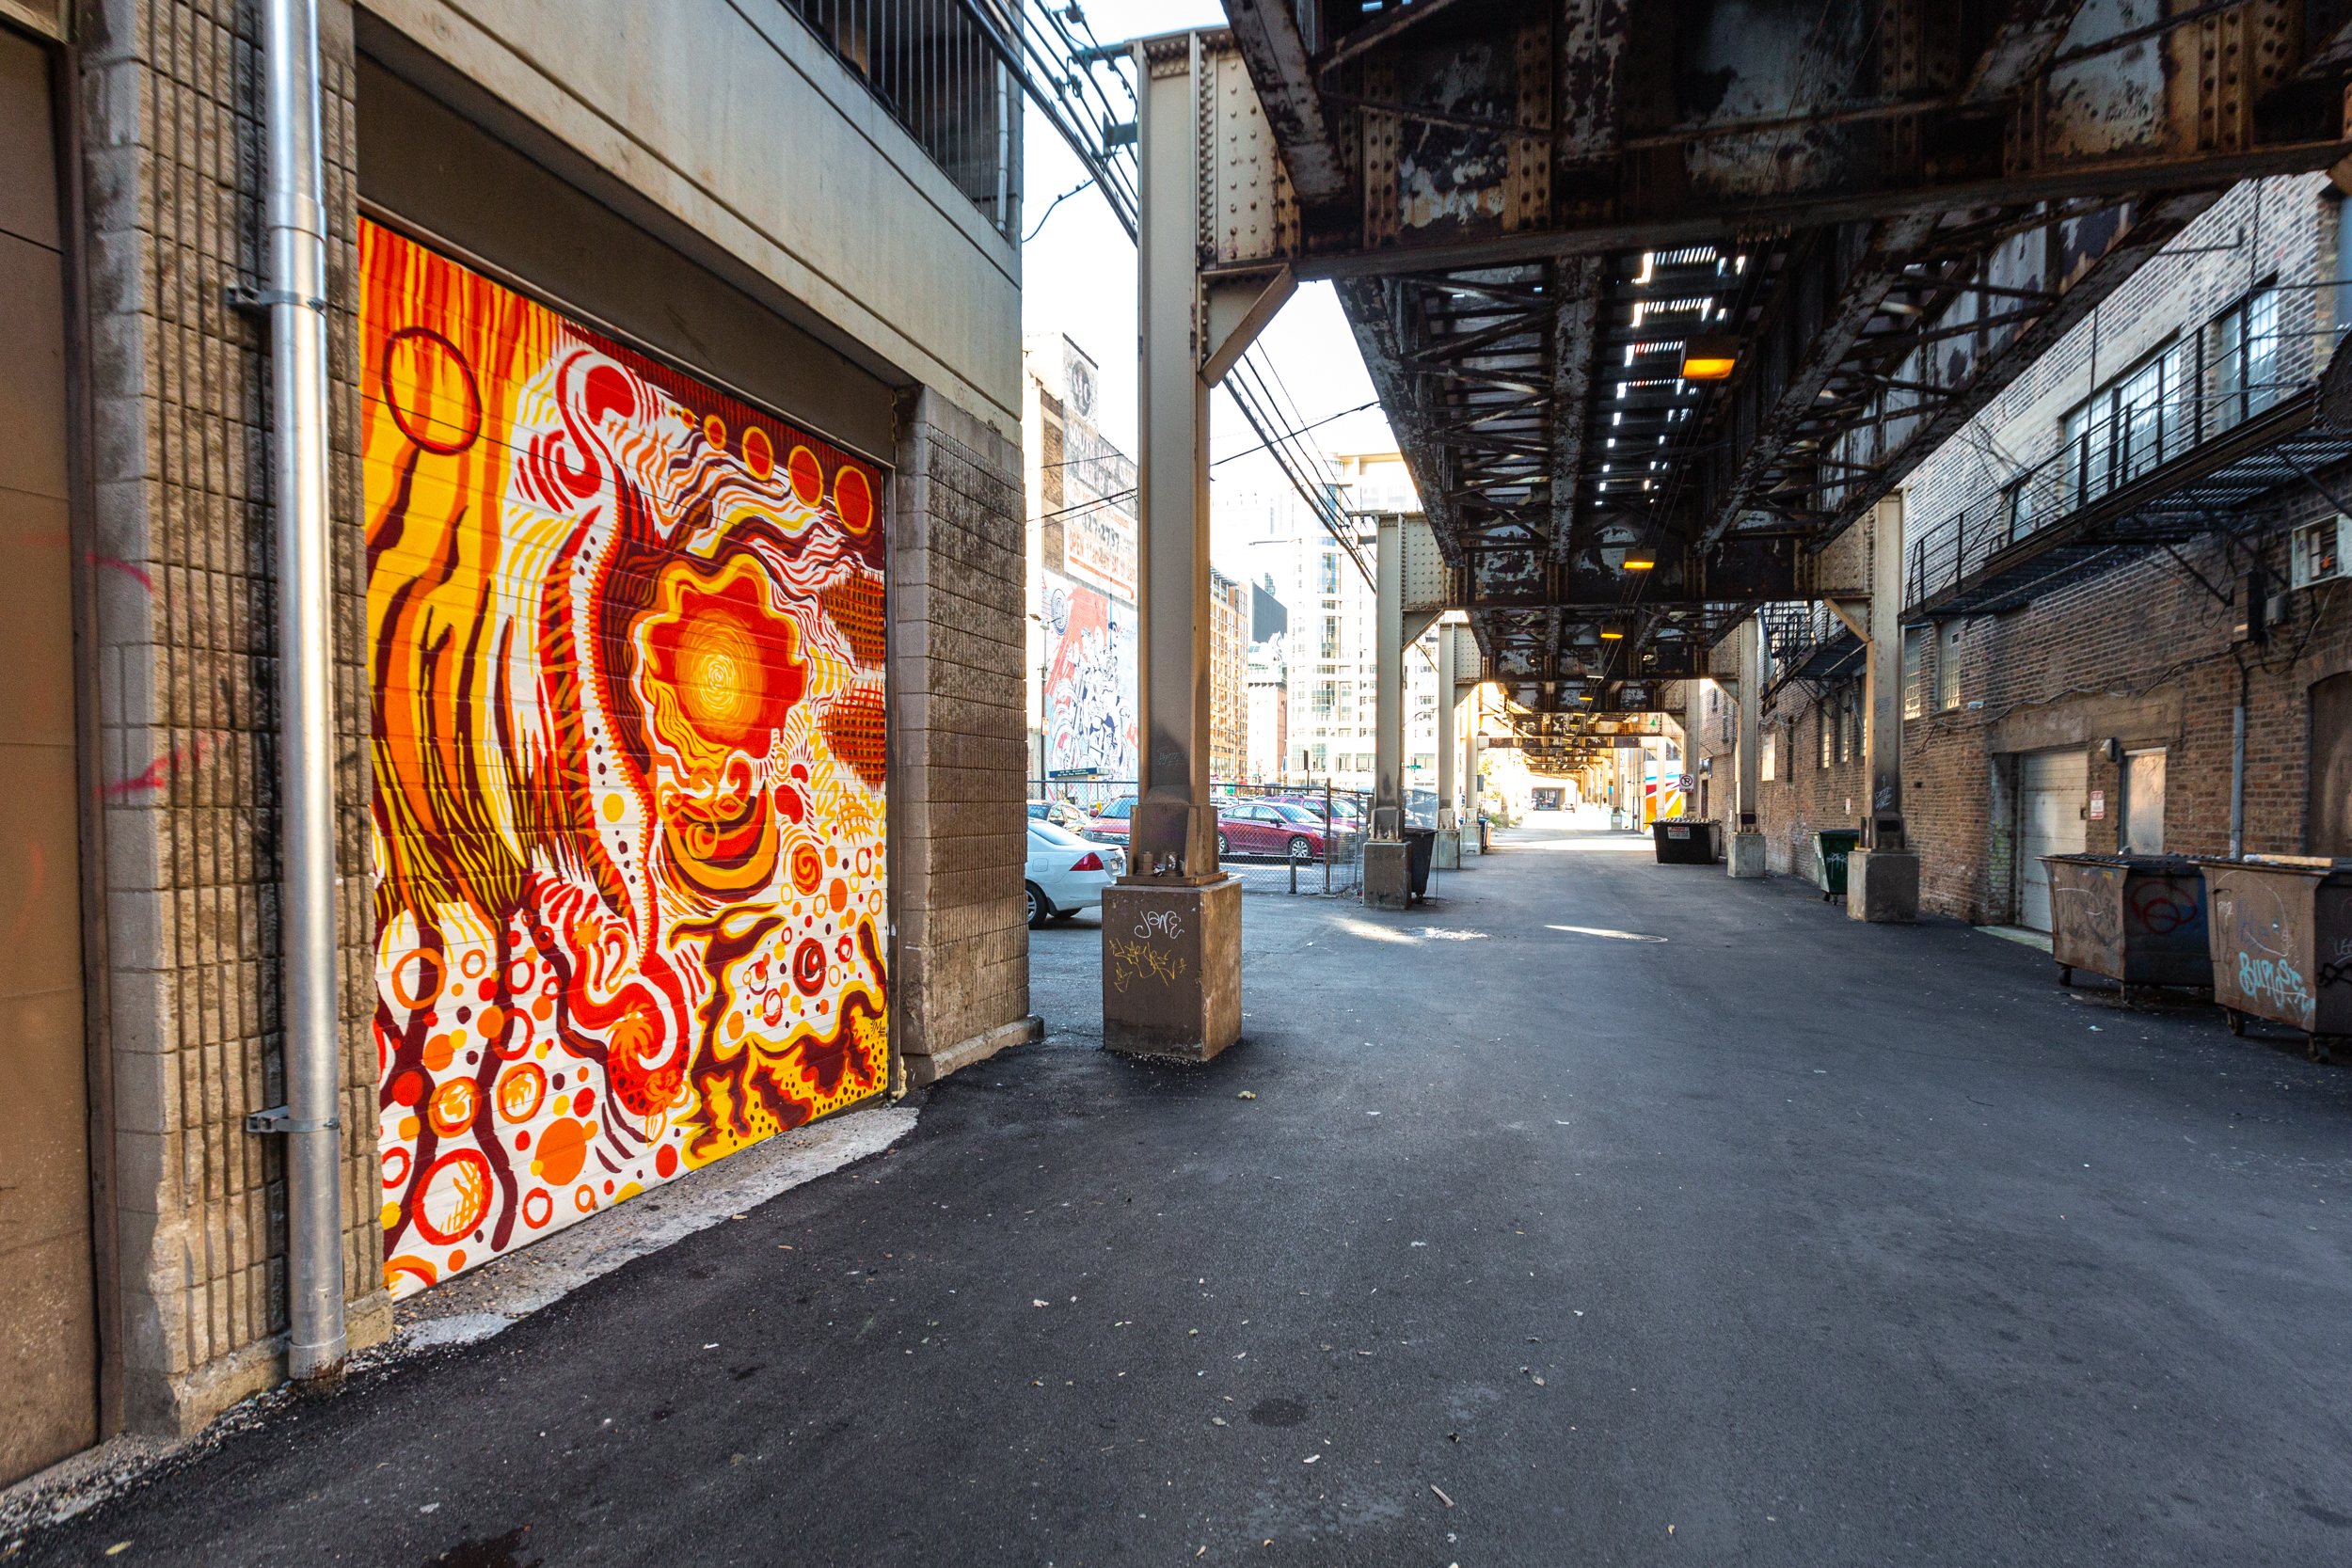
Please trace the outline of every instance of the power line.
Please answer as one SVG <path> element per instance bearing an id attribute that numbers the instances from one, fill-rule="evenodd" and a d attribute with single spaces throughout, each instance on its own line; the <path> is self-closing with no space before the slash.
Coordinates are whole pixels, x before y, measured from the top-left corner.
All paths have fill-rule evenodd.
<path id="1" fill-rule="evenodd" d="M 1297 436 L 1307 431 L 1377 405 L 1375 399 L 1285 432 L 1253 446 L 1214 460 L 1210 467 L 1217 467 L 1274 446 L 1276 442 Z M 1073 504 L 1041 515 L 1037 520 L 1041 522 L 1090 507 L 1107 505 L 1134 497 L 1137 493 L 1133 486 L 1114 494 Z M 1065 460 L 1063 464 L 1042 465 L 1044 468 L 1065 467 L 1073 463 L 1104 460 L 1082 458 Z"/>

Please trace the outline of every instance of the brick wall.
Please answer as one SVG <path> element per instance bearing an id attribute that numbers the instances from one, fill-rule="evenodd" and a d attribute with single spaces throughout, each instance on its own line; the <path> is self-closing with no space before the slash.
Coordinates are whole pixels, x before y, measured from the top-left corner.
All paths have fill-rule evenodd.
<path id="1" fill-rule="evenodd" d="M 283 1165 L 278 1141 L 246 1134 L 242 1116 L 283 1101 L 275 809 L 278 794 L 265 333 L 223 309 L 224 285 L 261 282 L 258 37 L 254 10 L 230 0 L 88 0 L 79 11 L 90 293 L 104 882 L 106 949 L 93 985 L 112 1090 L 113 1138 L 102 1156 L 113 1201 L 110 1269 L 119 1312 L 108 1312 L 121 1393 L 107 1424 L 184 1433 L 239 1397 L 281 1379 L 286 1315 Z M 328 3 L 323 15 L 330 257 L 337 770 L 345 1105 L 345 1283 L 355 1346 L 384 1337 L 391 1320 L 381 1282 L 370 1019 L 373 943 L 367 884 L 363 553 L 355 434 L 353 69 L 348 8 Z"/>
<path id="2" fill-rule="evenodd" d="M 1028 1006 L 1028 942 L 1021 869 L 1025 856 L 1025 538 L 1020 451 L 1014 443 L 928 389 L 910 395 L 902 408 L 891 526 L 892 679 L 894 709 L 891 834 L 898 948 L 895 969 L 894 1036 L 911 1083 L 919 1085 L 1024 1036 Z"/>

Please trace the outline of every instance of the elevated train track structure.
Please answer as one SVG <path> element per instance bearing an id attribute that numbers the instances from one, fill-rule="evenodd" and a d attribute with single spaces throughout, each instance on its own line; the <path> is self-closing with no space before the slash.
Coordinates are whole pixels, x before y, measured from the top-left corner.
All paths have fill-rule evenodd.
<path id="1" fill-rule="evenodd" d="M 1426 0 L 1366 8 L 1355 0 L 1226 0 L 1231 30 L 1197 36 L 1200 319 L 1214 329 L 1311 277 L 1333 279 L 1425 506 L 1456 609 L 1467 610 L 1485 673 L 1523 715 L 1603 716 L 1663 705 L 1642 689 L 1707 673 L 1710 648 L 1761 606 L 1830 598 L 1850 614 L 1868 590 L 1820 581 L 1821 554 L 2234 181 L 2331 168 L 2344 159 L 2352 5 L 2303 0 Z M 1155 41 L 1143 54 L 1155 73 L 1173 56 Z"/>

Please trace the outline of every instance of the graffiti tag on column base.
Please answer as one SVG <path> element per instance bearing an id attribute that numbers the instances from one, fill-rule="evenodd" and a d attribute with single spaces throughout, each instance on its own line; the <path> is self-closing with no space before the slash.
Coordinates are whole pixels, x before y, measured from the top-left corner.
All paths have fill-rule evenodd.
<path id="1" fill-rule="evenodd" d="M 1104 944 L 1111 961 L 1108 978 L 1114 990 L 1124 995 L 1134 981 L 1152 980 L 1163 986 L 1171 986 L 1186 973 L 1187 961 L 1182 954 L 1157 950 L 1145 942 L 1105 936 Z"/>
<path id="2" fill-rule="evenodd" d="M 1152 937 L 1180 938 L 1184 934 L 1178 914 L 1171 911 L 1145 911 L 1133 935 L 1141 940 Z"/>

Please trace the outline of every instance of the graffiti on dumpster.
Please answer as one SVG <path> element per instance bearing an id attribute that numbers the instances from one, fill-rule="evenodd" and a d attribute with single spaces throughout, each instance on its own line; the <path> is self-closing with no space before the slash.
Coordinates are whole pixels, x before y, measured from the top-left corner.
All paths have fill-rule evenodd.
<path id="1" fill-rule="evenodd" d="M 2140 927 L 2151 935 L 2169 935 L 2199 923 L 2200 902 L 2195 894 L 2169 879 L 2151 878 L 2140 880 L 2130 895 L 2132 915 Z"/>
<path id="2" fill-rule="evenodd" d="M 2310 1028 L 2314 1021 L 2316 1000 L 2301 976 L 2284 958 L 2258 958 L 2242 950 L 2237 955 L 2236 979 L 2239 991 L 2249 998 L 2264 1002 L 2298 1020 L 2303 1027 Z"/>

